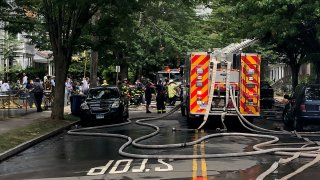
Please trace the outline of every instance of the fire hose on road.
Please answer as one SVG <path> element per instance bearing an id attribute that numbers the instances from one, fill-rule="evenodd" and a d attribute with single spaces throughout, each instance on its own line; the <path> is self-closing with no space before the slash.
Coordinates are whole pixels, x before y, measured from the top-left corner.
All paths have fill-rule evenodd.
<path id="1" fill-rule="evenodd" d="M 271 153 L 279 155 L 292 156 L 292 158 L 288 158 L 285 163 L 297 158 L 296 156 L 303 157 L 315 157 L 315 159 L 311 162 L 302 167 L 292 174 L 289 176 L 291 177 L 320 160 L 318 151 L 320 147 L 317 143 L 310 141 L 306 143 L 302 143 L 303 147 L 297 148 L 288 147 L 266 148 L 273 146 L 282 146 L 282 144 L 274 144 L 279 141 L 279 138 L 273 135 L 266 135 L 266 133 L 271 134 L 275 134 L 286 135 L 293 134 L 292 132 L 282 131 L 275 131 L 266 129 L 253 125 L 244 118 L 239 115 L 239 120 L 248 130 L 260 134 L 242 133 L 222 133 L 210 134 L 194 141 L 182 143 L 171 144 L 149 145 L 138 143 L 140 142 L 157 135 L 160 131 L 160 127 L 146 122 L 148 122 L 162 119 L 172 114 L 180 108 L 180 104 L 165 115 L 157 117 L 142 118 L 138 118 L 135 123 L 139 125 L 153 128 L 155 131 L 151 133 L 133 140 L 128 136 L 120 134 L 102 133 L 97 133 L 87 132 L 89 130 L 114 127 L 132 124 L 131 119 L 126 122 L 118 124 L 94 127 L 81 128 L 68 131 L 68 134 L 73 135 L 96 136 L 120 138 L 128 141 L 119 148 L 118 153 L 123 156 L 133 158 L 165 159 L 184 159 L 207 158 L 237 157 Z M 252 147 L 255 151 L 231 153 L 214 154 L 196 155 L 180 155 L 172 154 L 160 155 L 136 154 L 125 152 L 126 148 L 131 145 L 138 148 L 151 149 L 178 148 L 190 146 L 201 143 L 201 142 L 212 138 L 223 137 L 227 136 L 238 136 L 260 138 L 269 139 L 268 141 L 257 144 Z M 258 177 L 261 179 L 272 172 L 276 165 L 273 165 L 267 173 L 261 174 L 264 176 Z M 235 101 L 233 91 L 230 91 L 230 97 L 235 104 Z M 248 127 L 244 123 L 248 124 L 254 128 L 259 129 L 259 131 Z M 279 160 L 279 164 L 283 164 L 283 160 Z M 315 135 L 316 132 L 309 132 Z M 292 144 L 284 144 L 285 145 L 294 145 Z M 303 134 L 309 134 L 308 132 Z"/>

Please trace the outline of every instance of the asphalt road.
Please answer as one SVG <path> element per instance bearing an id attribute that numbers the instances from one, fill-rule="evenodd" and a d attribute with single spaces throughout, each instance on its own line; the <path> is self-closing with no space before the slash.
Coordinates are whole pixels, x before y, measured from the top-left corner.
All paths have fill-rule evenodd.
<path id="1" fill-rule="evenodd" d="M 66 132 L 47 140 L 5 161 L 0 164 L 0 179 L 121 179 L 221 179 L 240 180 L 255 179 L 262 173 L 268 169 L 274 162 L 287 157 L 268 154 L 222 158 L 177 159 L 167 158 L 163 159 L 141 158 L 133 158 L 120 156 L 117 151 L 127 141 L 123 139 L 108 137 L 96 137 L 68 135 Z M 223 153 L 233 153 L 253 151 L 252 146 L 267 140 L 266 138 L 235 136 L 223 136 L 214 138 L 208 139 L 199 144 L 186 147 L 155 149 L 146 149 L 136 148 L 131 146 L 125 149 L 125 152 L 141 155 L 199 155 Z M 216 128 L 221 125 L 212 122 L 220 120 L 212 118 L 206 125 L 203 131 L 196 132 L 188 129 L 197 127 L 197 123 L 191 125 L 186 122 L 186 119 L 177 112 L 167 118 L 148 122 L 160 127 L 160 133 L 155 136 L 141 142 L 143 144 L 164 144 L 183 143 L 195 140 L 207 135 L 216 133 Z M 150 133 L 155 130 L 151 128 L 142 126 L 133 123 L 125 126 L 91 130 L 87 132 L 111 133 L 122 134 L 130 137 L 134 139 Z M 284 165 L 280 165 L 278 169 L 273 173 L 268 175 L 266 179 L 278 179 L 294 171 L 303 165 L 313 160 L 312 158 L 297 158 L 297 159 Z M 282 129 L 282 123 L 276 118 L 263 118 L 253 120 L 255 124 L 272 129 Z M 318 179 L 320 167 L 317 164 L 295 176 L 291 179 Z M 234 118 L 226 122 L 229 132 L 234 132 L 238 131 L 245 132 Z M 281 135 L 278 143 L 291 142 L 302 142 L 304 141 L 292 136 L 287 136 Z M 157 116 L 157 114 L 146 114 L 142 111 L 130 112 L 130 117 L 136 117 Z M 310 126 L 308 129 L 319 130 L 318 126 Z M 319 137 L 312 137 L 311 140 L 319 140 Z M 174 127 L 177 131 L 172 131 Z"/>

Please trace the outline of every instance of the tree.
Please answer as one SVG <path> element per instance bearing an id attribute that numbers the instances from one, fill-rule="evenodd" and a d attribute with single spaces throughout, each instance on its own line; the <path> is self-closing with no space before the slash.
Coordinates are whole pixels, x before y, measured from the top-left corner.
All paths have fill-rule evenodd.
<path id="1" fill-rule="evenodd" d="M 64 84 L 66 77 L 68 68 L 71 62 L 71 58 L 74 50 L 76 41 L 80 37 L 82 29 L 87 25 L 92 16 L 95 14 L 102 5 L 102 1 L 86 0 L 81 1 L 73 0 L 66 1 L 56 0 L 42 0 L 42 6 L 41 13 L 45 17 L 47 31 L 49 32 L 50 41 L 52 46 L 53 53 L 56 72 L 57 70 L 60 73 L 56 73 L 56 84 L 54 98 L 55 102 L 52 111 L 51 119 L 63 119 L 64 106 L 64 102 L 63 98 L 65 89 Z"/>
<path id="2" fill-rule="evenodd" d="M 101 0 L 84 0 L 80 1 L 74 0 L 65 1 L 61 0 L 17 0 L 18 9 L 26 11 L 36 15 L 35 21 L 39 24 L 42 24 L 47 32 L 53 53 L 55 68 L 56 72 L 55 76 L 56 84 L 54 96 L 54 104 L 52 110 L 52 119 L 63 119 L 64 105 L 64 95 L 64 84 L 66 77 L 68 68 L 71 62 L 71 58 L 73 54 L 77 41 L 82 33 L 82 29 L 86 26 L 91 18 L 105 2 Z"/>
<path id="3" fill-rule="evenodd" d="M 286 63 L 291 67 L 292 73 L 292 87 L 294 88 L 298 83 L 298 75 L 301 64 L 305 62 L 306 56 L 311 53 L 319 52 L 319 37 L 317 29 L 319 26 L 319 1 L 294 1 L 296 0 L 284 1 L 273 0 L 267 1 L 244 0 L 238 1 L 233 1 L 219 0 L 217 5 L 222 9 L 228 10 L 229 14 L 220 18 L 224 18 L 219 27 L 226 27 L 223 32 L 224 37 L 257 38 L 260 40 L 261 44 L 271 48 L 281 58 L 280 60 Z"/>
<path id="4" fill-rule="evenodd" d="M 21 43 L 11 34 L 9 33 L 5 33 L 4 36 L 5 36 L 3 40 L 2 49 L 0 50 L 3 56 L 3 62 L 5 65 L 4 69 L 3 70 L 4 74 L 1 73 L 1 75 L 4 75 L 5 80 L 9 80 L 10 76 L 8 76 L 9 71 L 13 68 L 13 62 L 14 58 L 18 57 Z"/>

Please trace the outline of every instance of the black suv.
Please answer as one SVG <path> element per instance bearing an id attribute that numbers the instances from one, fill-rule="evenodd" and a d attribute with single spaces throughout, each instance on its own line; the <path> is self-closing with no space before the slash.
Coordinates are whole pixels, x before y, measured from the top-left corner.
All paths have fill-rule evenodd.
<path id="1" fill-rule="evenodd" d="M 295 90 L 293 96 L 289 98 L 288 102 L 285 106 L 283 113 L 283 121 L 286 126 L 293 126 L 294 129 L 298 131 L 302 131 L 305 124 L 312 123 L 320 123 L 320 84 L 315 84 L 311 85 L 310 84 L 306 85 L 298 85 Z"/>
<path id="2" fill-rule="evenodd" d="M 127 119 L 129 115 L 128 106 L 128 100 L 122 96 L 117 86 L 105 86 L 101 87 L 93 88 L 89 89 L 88 94 L 85 101 L 81 104 L 80 109 L 80 119 L 81 123 L 86 125 L 91 124 L 103 124 L 109 121 L 114 121 L 121 122 Z"/>
<path id="3" fill-rule="evenodd" d="M 275 102 L 274 97 L 274 91 L 273 89 L 267 81 L 261 81 L 260 84 L 260 107 L 266 109 L 271 109 Z"/>

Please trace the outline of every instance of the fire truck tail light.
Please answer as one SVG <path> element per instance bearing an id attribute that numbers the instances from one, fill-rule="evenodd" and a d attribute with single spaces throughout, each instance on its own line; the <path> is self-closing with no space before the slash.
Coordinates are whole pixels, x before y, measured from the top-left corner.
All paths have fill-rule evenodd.
<path id="1" fill-rule="evenodd" d="M 253 69 L 249 69 L 248 72 L 249 75 L 255 74 L 255 70 Z"/>
<path id="2" fill-rule="evenodd" d="M 203 83 L 201 82 L 196 82 L 196 87 L 202 87 L 203 85 Z"/>

